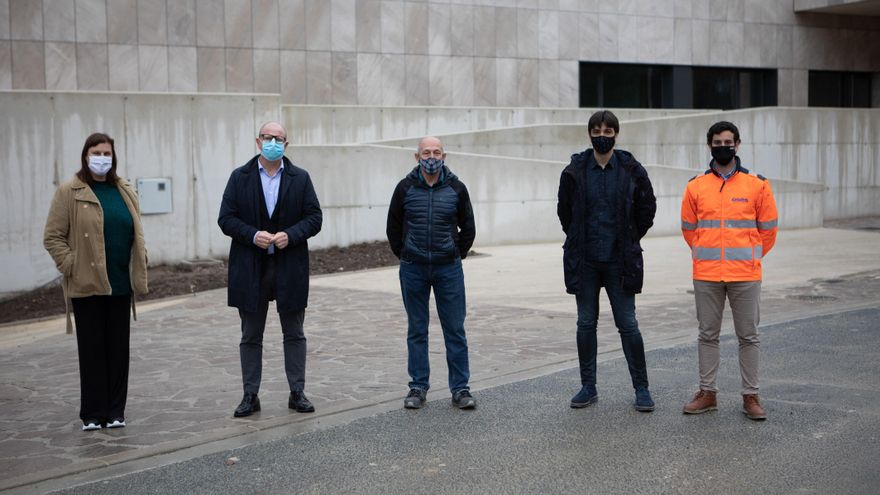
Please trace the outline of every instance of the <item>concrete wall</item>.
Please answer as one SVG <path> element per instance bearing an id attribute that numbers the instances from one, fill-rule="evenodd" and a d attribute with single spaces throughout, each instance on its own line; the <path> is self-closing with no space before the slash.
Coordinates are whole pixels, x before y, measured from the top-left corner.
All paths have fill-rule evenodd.
<path id="1" fill-rule="evenodd" d="M 578 108 L 458 107 L 395 107 L 316 105 L 283 105 L 282 110 L 283 118 L 289 133 L 289 142 L 297 144 L 339 144 L 373 142 L 383 140 L 470 131 L 549 123 L 586 123 L 596 109 Z M 629 120 L 699 113 L 705 110 L 643 109 L 614 109 L 620 120 Z"/>
<path id="2" fill-rule="evenodd" d="M 91 132 L 107 132 L 116 142 L 119 174 L 132 180 L 143 177 L 166 177 L 172 180 L 173 213 L 143 216 L 143 222 L 151 262 L 155 263 L 199 256 L 223 256 L 228 250 L 228 239 L 219 231 L 216 221 L 221 195 L 230 171 L 257 153 L 253 139 L 261 122 L 279 118 L 278 96 L 242 96 L 49 93 L 31 92 L 0 92 L 0 142 L 5 143 L 0 157 L 4 179 L 0 185 L 0 204 L 3 212 L 0 228 L 0 264 L 4 271 L 0 292 L 28 289 L 57 277 L 55 266 L 42 246 L 42 235 L 51 198 L 58 184 L 70 179 L 79 168 L 83 142 Z"/>
<path id="3" fill-rule="evenodd" d="M 441 0 L 419 1 L 377 0 L 1 0 L 0 5 L 0 88 L 41 90 L 277 93 L 289 104 L 576 107 L 578 103 L 578 63 L 582 61 L 748 67 L 779 69 L 778 102 L 782 105 L 806 105 L 808 69 L 880 72 L 880 44 L 874 42 L 880 29 L 875 17 L 794 13 L 793 0 Z"/>
<path id="4" fill-rule="evenodd" d="M 740 128 L 742 143 L 739 154 L 748 169 L 772 178 L 825 184 L 829 189 L 824 196 L 824 215 L 830 219 L 880 214 L 880 109 L 814 109 L 774 107 L 665 117 L 626 122 L 622 126 L 618 146 L 632 152 L 644 163 L 657 163 L 681 168 L 704 169 L 711 157 L 705 144 L 705 133 L 711 124 L 720 120 L 730 120 Z M 441 136 L 448 150 L 549 160 L 567 160 L 571 154 L 589 146 L 584 125 L 559 124 L 527 126 L 486 131 L 459 133 Z M 383 144 L 401 146 L 413 146 L 409 140 L 391 140 Z"/>

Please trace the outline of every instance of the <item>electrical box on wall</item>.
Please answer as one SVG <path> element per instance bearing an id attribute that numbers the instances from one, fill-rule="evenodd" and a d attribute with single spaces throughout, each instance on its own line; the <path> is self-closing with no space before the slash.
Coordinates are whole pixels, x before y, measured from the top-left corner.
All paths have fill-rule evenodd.
<path id="1" fill-rule="evenodd" d="M 172 213 L 171 180 L 167 178 L 140 178 L 136 180 L 136 187 L 140 203 L 140 210 L 141 214 L 155 214 Z"/>

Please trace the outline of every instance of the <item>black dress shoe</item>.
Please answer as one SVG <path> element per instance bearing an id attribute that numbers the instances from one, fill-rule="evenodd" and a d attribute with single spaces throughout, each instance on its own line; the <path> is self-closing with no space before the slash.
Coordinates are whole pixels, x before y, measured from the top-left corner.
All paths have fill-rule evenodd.
<path id="1" fill-rule="evenodd" d="M 234 417 L 245 417 L 261 410 L 258 396 L 254 393 L 245 393 L 241 402 L 234 412 Z"/>
<path id="2" fill-rule="evenodd" d="M 290 409 L 294 409 L 298 412 L 307 413 L 315 411 L 315 408 L 302 391 L 295 391 L 291 392 L 288 405 Z"/>

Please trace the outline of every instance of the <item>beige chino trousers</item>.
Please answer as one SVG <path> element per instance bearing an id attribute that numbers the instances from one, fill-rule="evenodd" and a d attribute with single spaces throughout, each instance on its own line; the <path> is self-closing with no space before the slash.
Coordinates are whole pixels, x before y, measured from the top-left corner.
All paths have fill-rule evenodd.
<path id="1" fill-rule="evenodd" d="M 760 320 L 760 303 L 761 281 L 729 282 L 715 282 L 694 280 L 694 288 L 697 318 L 699 325 L 698 347 L 700 382 L 700 390 L 717 392 L 716 378 L 720 362 L 720 352 L 719 343 L 723 311 L 725 306 L 725 299 L 729 300 L 736 334 L 739 345 L 739 361 L 742 394 L 758 394 L 759 340 L 757 328 Z"/>

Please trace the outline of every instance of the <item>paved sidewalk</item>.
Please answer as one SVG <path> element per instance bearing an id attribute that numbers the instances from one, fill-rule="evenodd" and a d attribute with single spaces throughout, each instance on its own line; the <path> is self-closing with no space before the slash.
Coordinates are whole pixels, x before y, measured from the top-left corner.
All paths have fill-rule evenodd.
<path id="1" fill-rule="evenodd" d="M 0 490 L 269 429 L 303 423 L 330 424 L 349 411 L 384 403 L 397 404 L 406 393 L 405 321 L 395 268 L 314 278 L 305 327 L 310 346 L 306 390 L 319 412 L 305 416 L 288 410 L 277 317 L 270 317 L 267 325 L 261 414 L 236 420 L 230 416 L 242 395 L 238 353 L 239 326 L 236 310 L 225 307 L 225 289 L 143 305 L 132 328 L 132 355 L 126 429 L 87 433 L 79 432 L 79 390 L 75 337 L 65 335 L 61 319 L 0 328 L 0 405 L 5 413 L 0 420 Z M 465 261 L 469 315 L 466 323 L 471 350 L 472 381 L 475 389 L 569 368 L 575 365 L 575 300 L 563 290 L 559 244 L 478 248 L 483 255 Z M 880 290 L 880 258 L 876 253 L 878 233 L 849 230 L 817 229 L 781 232 L 778 244 L 766 259 L 763 312 L 765 324 L 850 308 L 877 307 Z M 694 341 L 696 332 L 688 250 L 679 237 L 645 239 L 646 288 L 637 300 L 639 321 L 649 349 Z M 445 361 L 440 333 L 434 330 L 431 337 L 432 399 L 447 393 Z M 607 302 L 603 301 L 599 340 L 601 354 L 616 352 L 620 347 Z M 440 329 L 435 317 L 431 329 Z"/>

